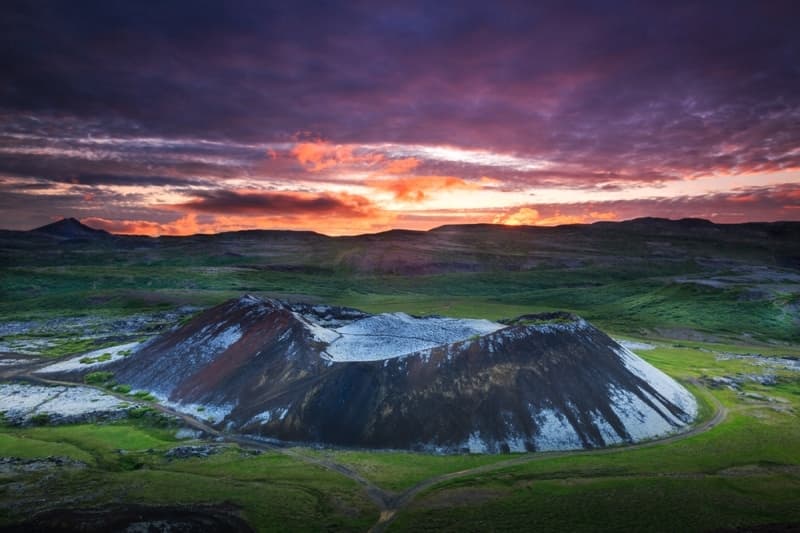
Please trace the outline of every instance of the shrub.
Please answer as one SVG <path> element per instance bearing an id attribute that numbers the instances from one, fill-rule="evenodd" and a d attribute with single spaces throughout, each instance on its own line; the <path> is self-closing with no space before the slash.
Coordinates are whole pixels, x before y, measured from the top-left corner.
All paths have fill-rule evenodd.
<path id="1" fill-rule="evenodd" d="M 84 378 L 84 383 L 92 385 L 106 385 L 112 380 L 114 375 L 113 372 L 103 371 L 98 371 L 87 374 Z"/>
<path id="2" fill-rule="evenodd" d="M 139 399 L 146 401 L 155 401 L 156 399 L 151 393 L 145 390 L 141 390 L 134 393 L 133 392 L 133 396 Z"/>
<path id="3" fill-rule="evenodd" d="M 144 406 L 140 407 L 136 407 L 128 410 L 129 417 L 134 418 L 143 418 L 149 415 L 156 414 L 156 411 L 150 407 Z"/>
<path id="4" fill-rule="evenodd" d="M 40 413 L 35 415 L 30 418 L 30 422 L 35 425 L 45 425 L 49 423 L 50 419 L 50 415 L 47 413 Z"/>

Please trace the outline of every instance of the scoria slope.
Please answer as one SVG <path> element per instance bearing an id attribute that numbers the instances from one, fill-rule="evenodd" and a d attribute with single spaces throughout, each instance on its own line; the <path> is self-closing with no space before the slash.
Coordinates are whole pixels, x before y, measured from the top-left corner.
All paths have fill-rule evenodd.
<path id="1" fill-rule="evenodd" d="M 642 440 L 673 432 L 693 421 L 697 408 L 694 398 L 683 387 L 580 318 L 567 314 L 529 315 L 504 323 L 436 317 L 415 318 L 401 313 L 370 315 L 353 309 L 295 304 L 246 296 L 208 310 L 190 322 L 147 343 L 133 355 L 110 365 L 118 382 L 151 391 L 163 401 L 189 413 L 208 418 L 221 427 L 275 439 L 359 447 L 429 450 L 443 452 L 486 452 L 590 448 Z"/>

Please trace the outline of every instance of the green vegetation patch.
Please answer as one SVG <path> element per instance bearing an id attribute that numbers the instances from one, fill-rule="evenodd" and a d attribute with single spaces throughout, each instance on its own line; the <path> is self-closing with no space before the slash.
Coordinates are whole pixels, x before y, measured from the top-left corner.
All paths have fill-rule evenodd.
<path id="1" fill-rule="evenodd" d="M 114 376 L 113 372 L 107 371 L 98 371 L 87 374 L 84 378 L 84 382 L 90 385 L 105 386 L 109 386 L 112 382 Z"/>
<path id="2" fill-rule="evenodd" d="M 83 357 L 78 361 L 82 364 L 91 364 L 110 361 L 112 357 L 111 353 L 104 353 L 100 355 L 95 357 Z"/>
<path id="3" fill-rule="evenodd" d="M 800 507 L 796 506 L 800 482 L 797 477 L 782 475 L 765 476 L 754 475 L 736 478 L 723 476 L 677 479 L 653 477 L 637 478 L 601 478 L 583 477 L 489 485 L 479 483 L 468 492 L 463 489 L 441 491 L 400 515 L 391 531 L 473 531 L 484 530 L 517 531 L 528 530 L 534 523 L 537 531 L 707 531 L 719 528 L 769 523 L 796 522 L 800 519 Z"/>

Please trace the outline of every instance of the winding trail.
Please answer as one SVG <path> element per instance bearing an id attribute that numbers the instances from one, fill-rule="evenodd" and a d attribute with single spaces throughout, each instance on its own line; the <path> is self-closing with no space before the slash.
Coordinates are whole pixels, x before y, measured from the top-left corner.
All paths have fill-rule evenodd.
<path id="1" fill-rule="evenodd" d="M 464 477 L 496 471 L 518 465 L 564 457 L 605 455 L 673 443 L 709 431 L 724 421 L 729 412 L 709 390 L 696 380 L 688 380 L 695 386 L 712 402 L 715 411 L 712 416 L 687 431 L 636 444 L 591 450 L 576 450 L 560 452 L 538 452 L 525 454 L 503 461 L 431 477 L 421 481 L 399 494 L 385 490 L 349 467 L 326 458 L 303 453 L 294 448 L 286 448 L 248 435 L 223 432 L 194 417 L 155 402 L 139 401 L 160 412 L 181 419 L 186 425 L 227 441 L 247 448 L 278 452 L 304 462 L 324 468 L 349 478 L 362 487 L 368 497 L 380 510 L 379 518 L 369 531 L 375 533 L 384 532 L 403 509 L 409 506 L 419 494 L 441 483 Z M 128 402 L 132 401 L 131 397 L 99 387 L 75 382 L 50 379 L 28 373 L 15 376 L 29 381 L 45 384 L 68 386 L 82 385 L 94 388 Z"/>

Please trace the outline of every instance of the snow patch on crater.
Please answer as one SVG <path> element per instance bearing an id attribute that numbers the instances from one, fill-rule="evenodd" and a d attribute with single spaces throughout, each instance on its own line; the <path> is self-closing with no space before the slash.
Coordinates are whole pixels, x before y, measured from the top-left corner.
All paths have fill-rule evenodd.
<path id="1" fill-rule="evenodd" d="M 687 415 L 683 422 L 687 423 L 696 417 L 698 409 L 697 403 L 693 395 L 686 389 L 671 378 L 625 348 L 621 347 L 615 351 L 629 371 L 651 385 L 660 394 L 682 410 Z"/>
<path id="2" fill-rule="evenodd" d="M 631 392 L 612 387 L 609 393 L 609 397 L 612 401 L 611 408 L 623 424 L 628 433 L 635 442 L 661 436 L 673 432 L 684 424 L 671 424 L 673 418 L 667 409 L 663 407 L 663 413 L 654 409 L 640 398 Z M 661 402 L 656 402 L 650 397 L 655 406 L 659 406 Z"/>
<path id="3" fill-rule="evenodd" d="M 213 424 L 219 423 L 226 418 L 235 407 L 233 404 L 222 404 L 177 402 L 171 401 L 164 395 L 153 391 L 149 392 L 156 398 L 159 403 L 181 413 L 186 414 Z"/>
<path id="4" fill-rule="evenodd" d="M 481 336 L 489 334 L 506 327 L 502 324 L 480 319 L 464 319 L 437 317 L 416 318 L 404 313 L 386 313 L 363 318 L 332 330 L 336 337 L 325 332 L 324 336 L 318 332 L 319 326 L 314 331 L 316 337 L 329 343 L 326 351 L 333 361 L 341 362 L 386 360 L 465 340 L 475 336 Z"/>
<path id="5" fill-rule="evenodd" d="M 547 408 L 537 411 L 533 411 L 533 419 L 537 428 L 537 434 L 534 441 L 537 451 L 548 451 L 574 449 L 579 449 L 583 447 L 582 441 L 566 417 L 556 410 Z"/>

